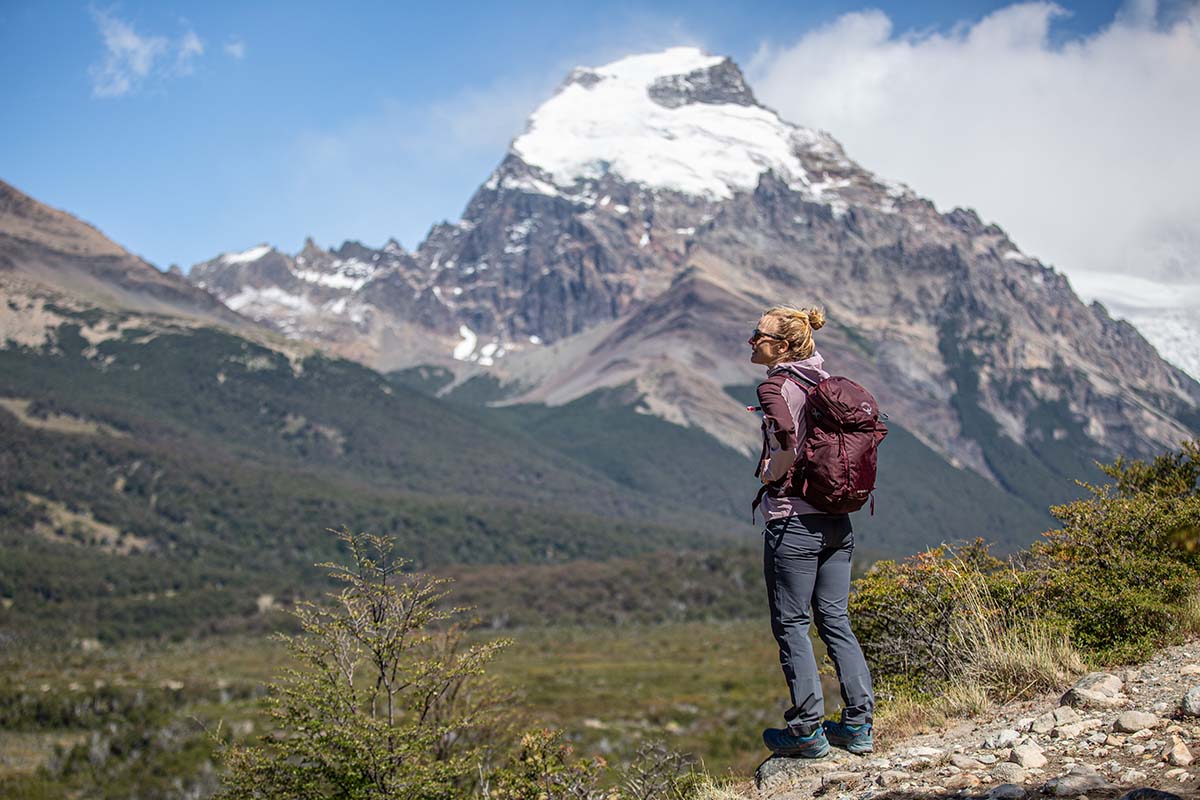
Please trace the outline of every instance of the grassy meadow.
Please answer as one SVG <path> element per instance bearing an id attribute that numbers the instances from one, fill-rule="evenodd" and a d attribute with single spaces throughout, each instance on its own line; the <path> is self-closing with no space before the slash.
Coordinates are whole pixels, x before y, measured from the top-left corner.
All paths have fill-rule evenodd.
<path id="1" fill-rule="evenodd" d="M 149 791 L 159 782 L 190 775 L 199 782 L 216 780 L 209 763 L 215 744 L 206 731 L 220 737 L 249 738 L 269 730 L 260 703 L 267 683 L 290 663 L 282 645 L 270 638 L 238 635 L 174 643 L 126 643 L 102 650 L 6 659 L 0 666 L 0 796 L 46 797 L 89 796 L 114 797 Z M 765 611 L 761 619 L 620 626 L 529 628 L 505 634 L 514 641 L 488 670 L 513 696 L 508 708 L 514 723 L 562 729 L 579 755 L 598 756 L 616 764 L 630 757 L 642 743 L 657 741 L 701 760 L 712 775 L 747 775 L 765 756 L 759 737 L 762 727 L 777 725 L 787 702 Z M 836 684 L 829 674 L 826 686 L 832 709 L 836 707 Z M 494 634 L 476 631 L 472 639 L 494 638 Z"/>

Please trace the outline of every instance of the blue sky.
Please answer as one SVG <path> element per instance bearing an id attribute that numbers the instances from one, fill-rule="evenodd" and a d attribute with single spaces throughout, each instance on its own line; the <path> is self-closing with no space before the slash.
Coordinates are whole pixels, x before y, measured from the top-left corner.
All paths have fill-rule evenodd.
<path id="1" fill-rule="evenodd" d="M 852 13 L 875 7 L 891 24 L 884 42 L 926 42 L 957 35 L 1008 4 L 967 0 L 864 4 L 840 2 L 536 2 L 439 4 L 268 2 L 120 2 L 113 4 L 3 1 L 0 17 L 0 179 L 94 224 L 119 243 L 161 267 L 190 264 L 265 241 L 294 252 L 309 233 L 324 247 L 354 238 L 376 246 L 391 236 L 413 249 L 437 220 L 455 219 L 533 110 L 573 65 L 602 63 L 627 54 L 684 43 L 731 56 L 773 88 L 775 103 L 791 121 L 810 125 L 803 108 L 788 108 L 783 56 Z M 1147 3 L 1061 3 L 1041 48 L 1058 51 L 1103 32 L 1122 14 L 1145 13 Z M 866 136 L 846 142 L 850 155 L 941 200 L 973 199 L 970 185 L 950 191 L 905 170 L 904 155 L 876 155 Z M 1191 3 L 1149 9 L 1159 28 Z M 986 194 L 976 204 L 989 216 Z"/>

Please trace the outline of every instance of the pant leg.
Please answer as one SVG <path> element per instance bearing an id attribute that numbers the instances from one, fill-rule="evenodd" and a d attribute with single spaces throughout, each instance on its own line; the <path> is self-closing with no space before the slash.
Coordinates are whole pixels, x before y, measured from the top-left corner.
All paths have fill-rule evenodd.
<path id="1" fill-rule="evenodd" d="M 821 545 L 820 536 L 806 528 L 796 516 L 772 521 L 764 533 L 764 571 L 771 614 L 772 630 L 779 647 L 780 664 L 789 689 L 792 706 L 785 714 L 787 725 L 803 735 L 818 726 L 824 713 L 823 694 L 809 635 L 813 594 Z"/>
<path id="2" fill-rule="evenodd" d="M 871 676 L 860 646 L 850 626 L 848 608 L 853 534 L 849 516 L 828 518 L 821 527 L 824 533 L 824 546 L 819 556 L 814 591 L 814 615 L 819 635 L 824 643 L 836 669 L 843 703 L 842 722 L 855 725 L 872 721 L 874 700 Z"/>

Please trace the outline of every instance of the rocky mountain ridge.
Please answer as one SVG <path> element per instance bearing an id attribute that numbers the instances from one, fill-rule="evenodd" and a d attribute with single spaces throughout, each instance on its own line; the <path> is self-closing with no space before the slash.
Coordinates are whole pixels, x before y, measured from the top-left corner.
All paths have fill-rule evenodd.
<path id="1" fill-rule="evenodd" d="M 501 382 L 507 402 L 564 403 L 604 388 L 632 387 L 639 410 L 701 429 L 747 454 L 754 448 L 755 427 L 724 387 L 754 384 L 760 373 L 747 362 L 745 338 L 760 310 L 781 300 L 825 305 L 832 323 L 816 337 L 831 366 L 871 387 L 893 419 L 945 458 L 1019 494 L 1023 475 L 1077 475 L 1097 457 L 1156 453 L 1200 431 L 1200 384 L 1163 360 L 1131 326 L 1079 301 L 1064 276 L 1021 251 L 1000 228 L 961 208 L 942 215 L 930 202 L 852 162 L 830 135 L 793 125 L 757 102 L 734 62 L 685 47 L 573 71 L 555 95 L 536 110 L 502 162 L 471 198 L 459 222 L 436 225 L 413 254 L 392 242 L 377 251 L 351 242 L 332 252 L 310 245 L 294 258 L 263 247 L 194 266 L 189 277 L 253 318 L 384 370 L 430 363 L 449 367 L 461 381 L 484 371 Z"/>

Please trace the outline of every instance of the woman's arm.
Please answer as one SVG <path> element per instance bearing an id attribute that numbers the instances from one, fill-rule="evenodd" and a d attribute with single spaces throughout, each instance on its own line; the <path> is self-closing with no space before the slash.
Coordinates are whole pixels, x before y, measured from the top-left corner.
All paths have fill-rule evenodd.
<path id="1" fill-rule="evenodd" d="M 795 461 L 797 444 L 795 425 L 792 413 L 783 396 L 781 385 L 774 381 L 767 381 L 758 386 L 757 393 L 767 430 L 768 453 L 760 477 L 763 483 L 770 483 L 784 477 Z"/>

